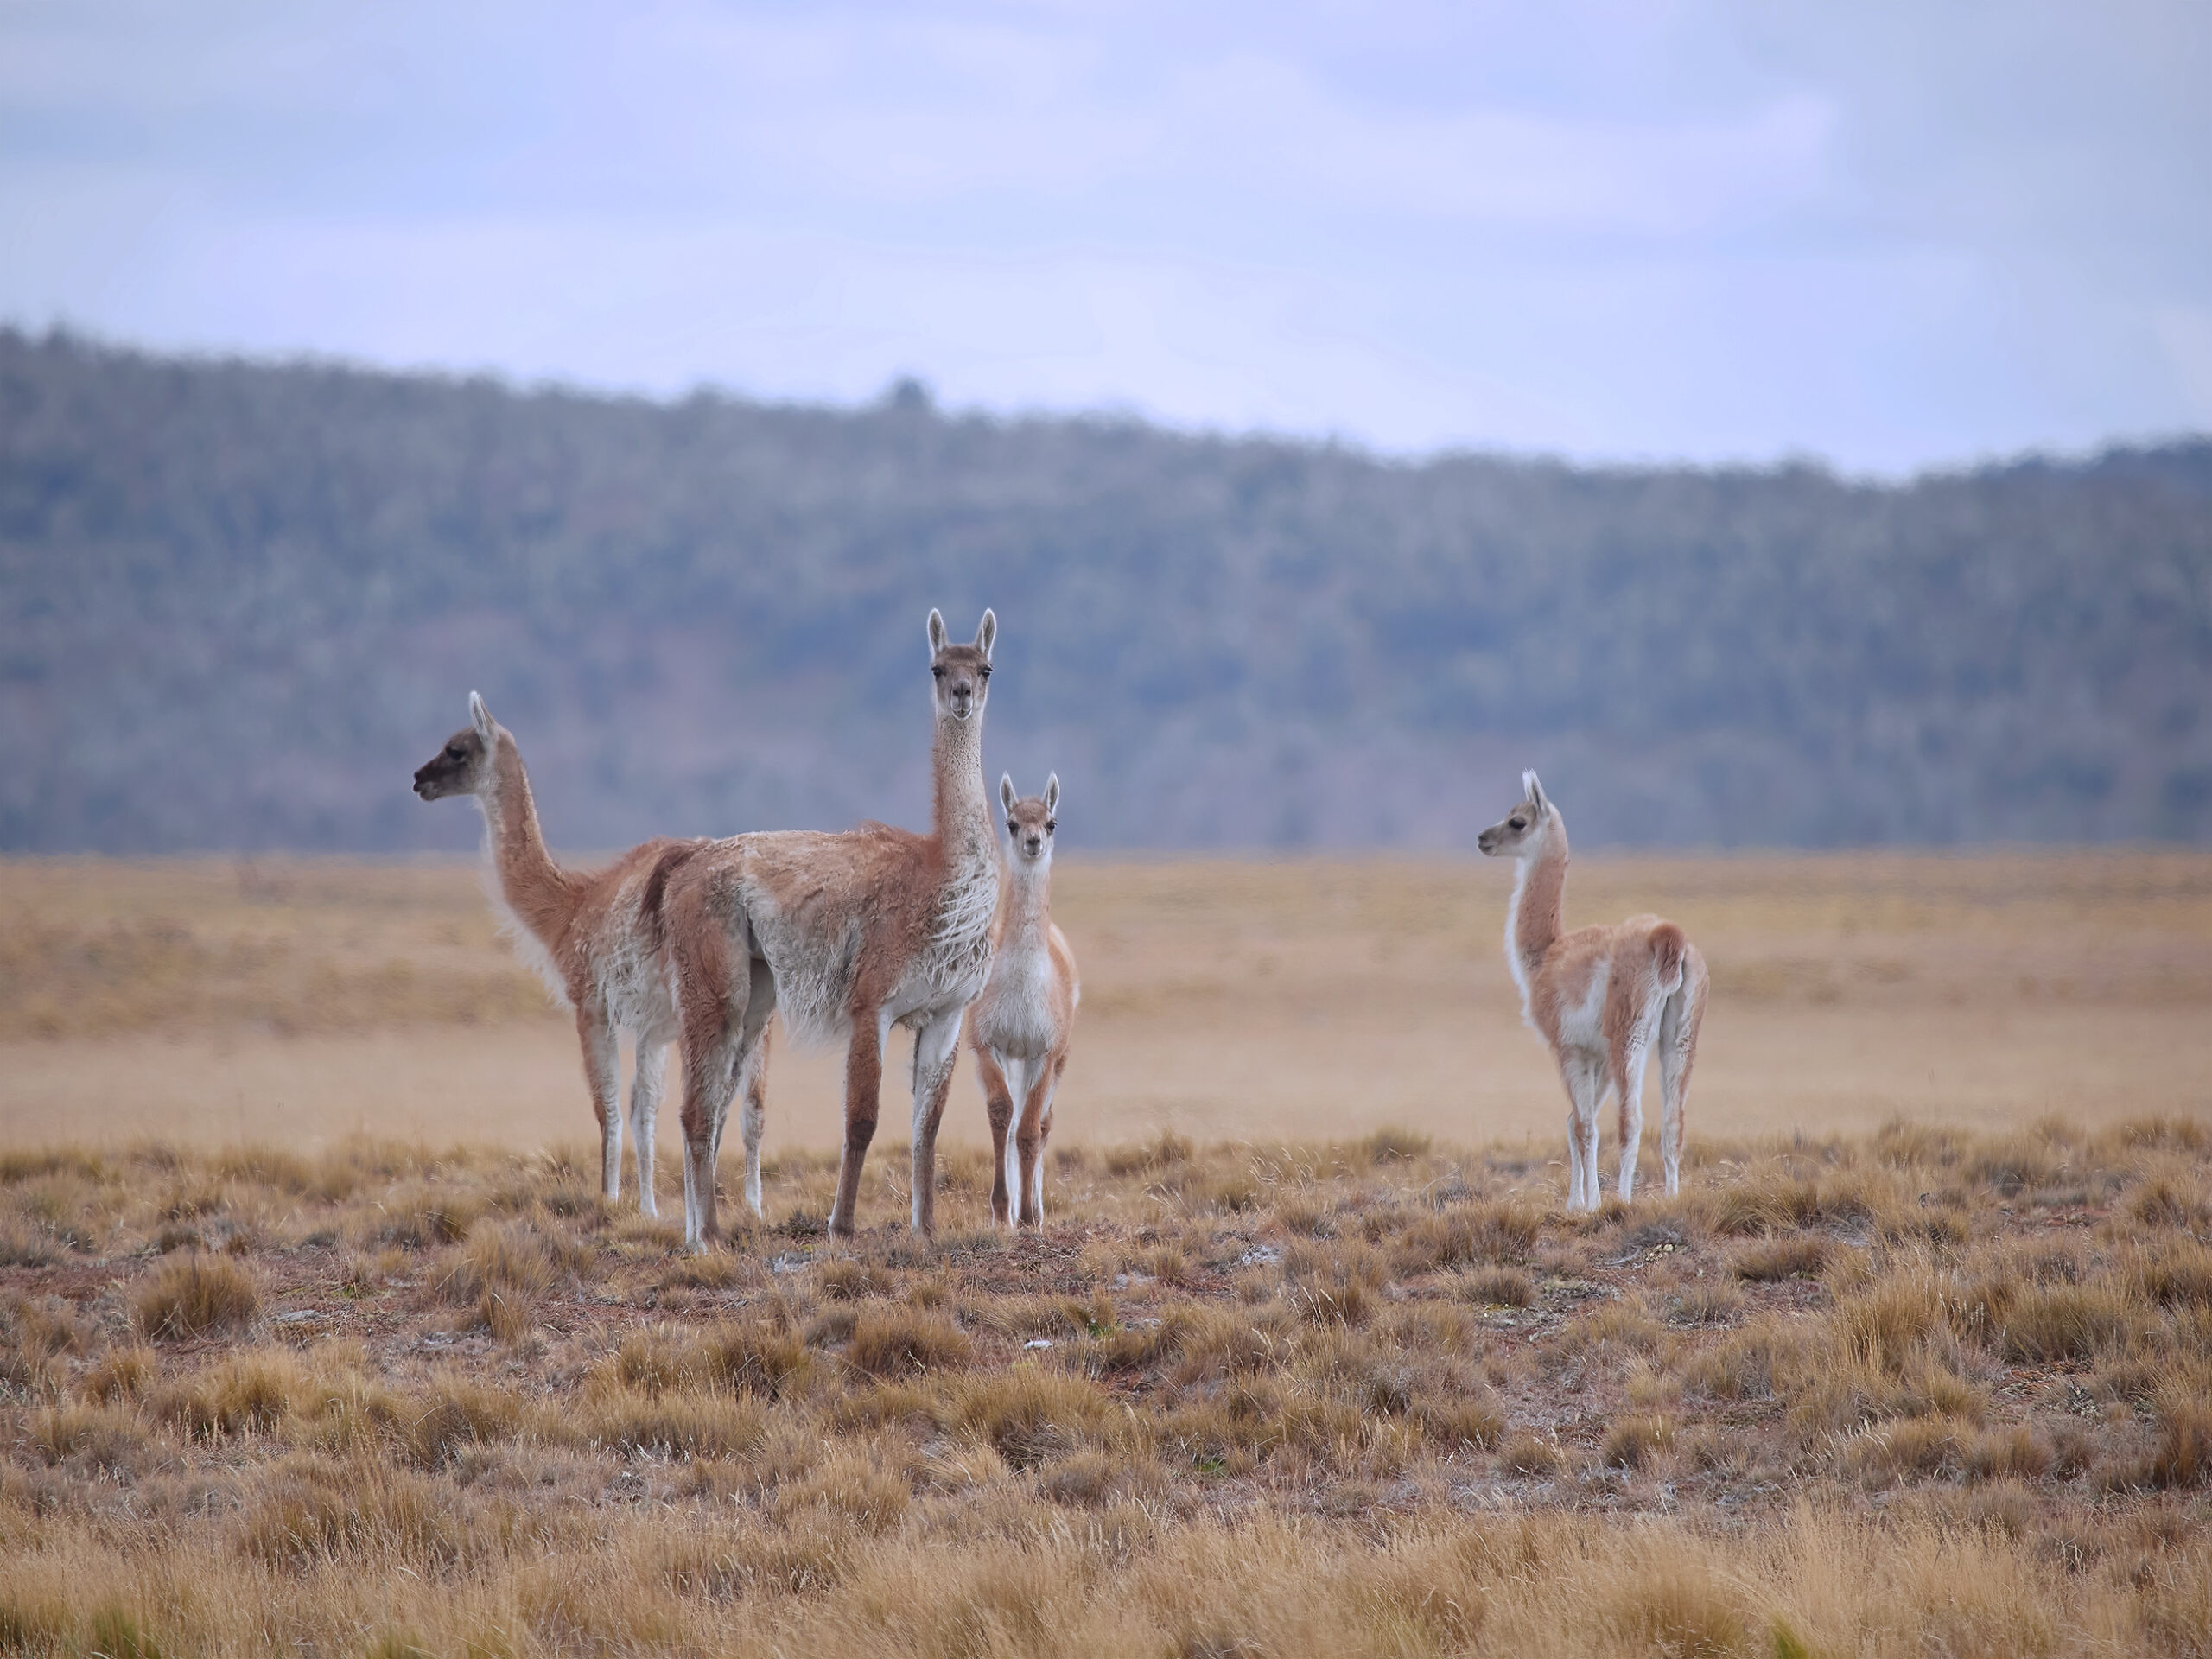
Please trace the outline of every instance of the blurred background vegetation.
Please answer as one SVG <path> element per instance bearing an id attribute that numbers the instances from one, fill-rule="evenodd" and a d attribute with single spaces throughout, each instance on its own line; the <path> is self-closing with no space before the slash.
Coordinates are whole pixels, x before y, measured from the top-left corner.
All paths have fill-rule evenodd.
<path id="1" fill-rule="evenodd" d="M 0 331 L 0 849 L 454 849 L 474 839 L 473 814 L 419 806 L 406 785 L 480 689 L 523 743 L 552 839 L 567 846 L 927 814 L 924 614 L 937 604 L 963 634 L 988 603 L 1002 621 L 987 762 L 1032 791 L 1058 769 L 1071 846 L 1467 846 L 1538 765 L 1584 843 L 1812 845 L 2212 839 L 2212 440 L 1881 482 L 1843 479 L 1812 463 L 1764 470 L 1601 469 L 1484 454 L 1397 461 L 1335 446 L 1171 432 L 1120 417 L 995 419 L 945 412 L 911 381 L 864 409 L 764 405 L 709 393 L 668 404 L 308 364 L 159 359 L 54 334 Z"/>

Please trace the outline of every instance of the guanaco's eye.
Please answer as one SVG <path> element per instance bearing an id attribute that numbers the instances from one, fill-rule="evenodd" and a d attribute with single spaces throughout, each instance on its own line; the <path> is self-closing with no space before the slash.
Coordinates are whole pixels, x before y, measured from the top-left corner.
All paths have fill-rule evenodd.
<path id="1" fill-rule="evenodd" d="M 992 671 L 991 668 L 988 665 L 982 665 L 978 670 L 979 679 L 988 680 Z"/>
<path id="2" fill-rule="evenodd" d="M 1526 822 L 1522 817 L 1516 817 L 1510 820 L 1510 828 L 1516 831 L 1521 830 L 1526 828 Z"/>
<path id="3" fill-rule="evenodd" d="M 1053 833 L 1056 830 L 1056 820 L 1047 818 L 1043 828 L 1047 834 Z"/>
<path id="4" fill-rule="evenodd" d="M 449 758 L 458 760 L 465 758 L 466 753 L 462 746 L 458 743 L 454 743 L 448 746 L 446 753 Z"/>
<path id="5" fill-rule="evenodd" d="M 931 671 L 934 678 L 941 680 L 944 677 L 946 670 L 941 665 L 933 665 Z"/>
<path id="6" fill-rule="evenodd" d="M 1019 834 L 1018 822 L 1009 819 L 1007 826 L 1010 834 Z"/>

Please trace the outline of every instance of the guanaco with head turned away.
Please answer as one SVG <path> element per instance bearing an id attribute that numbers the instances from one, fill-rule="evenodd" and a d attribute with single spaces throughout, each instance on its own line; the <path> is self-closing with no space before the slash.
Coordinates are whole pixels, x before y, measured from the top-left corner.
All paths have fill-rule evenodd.
<path id="1" fill-rule="evenodd" d="M 1570 1099 L 1567 1212 L 1595 1211 L 1600 1199 L 1597 1160 L 1599 1108 L 1609 1082 L 1618 1096 L 1622 1152 L 1617 1190 L 1624 1202 L 1632 1198 L 1643 1122 L 1641 1098 L 1646 1058 L 1656 1040 L 1660 1060 L 1662 1102 L 1660 1147 L 1667 1194 L 1677 1192 L 1687 1092 L 1709 985 L 1705 960 L 1676 925 L 1651 915 L 1634 916 L 1618 924 L 1563 931 L 1563 903 L 1569 852 L 1563 819 L 1533 771 L 1523 773 L 1524 800 L 1477 838 L 1483 854 L 1516 860 L 1516 884 L 1505 931 L 1507 960 L 1522 997 L 1523 1017 L 1550 1046 Z"/>
<path id="2" fill-rule="evenodd" d="M 676 995 L 664 950 L 661 906 L 669 871 L 709 843 L 658 838 L 632 848 L 604 870 L 578 871 L 560 866 L 545 846 L 525 768 L 513 736 L 493 719 L 480 695 L 470 693 L 470 720 L 414 776 L 414 790 L 425 802 L 461 794 L 474 798 L 485 817 L 488 889 L 518 952 L 575 1016 L 586 1078 L 602 1135 L 602 1190 L 609 1203 L 619 1197 L 622 1135 L 619 1096 L 619 1035 L 629 1031 L 637 1048 L 629 1109 L 640 1208 L 648 1216 L 658 1214 L 654 1192 L 654 1129 L 664 1080 L 666 1046 L 678 1032 Z M 760 1056 L 747 1085 L 757 1096 Z"/>

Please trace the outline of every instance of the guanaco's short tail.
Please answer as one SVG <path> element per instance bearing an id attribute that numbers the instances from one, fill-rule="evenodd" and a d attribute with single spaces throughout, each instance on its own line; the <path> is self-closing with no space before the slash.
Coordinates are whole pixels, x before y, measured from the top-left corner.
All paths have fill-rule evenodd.
<path id="1" fill-rule="evenodd" d="M 1662 995 L 1670 995 L 1681 987 L 1688 943 L 1681 928 L 1673 923 L 1661 923 L 1651 931 L 1650 938 L 1654 965 L 1659 988 Z"/>

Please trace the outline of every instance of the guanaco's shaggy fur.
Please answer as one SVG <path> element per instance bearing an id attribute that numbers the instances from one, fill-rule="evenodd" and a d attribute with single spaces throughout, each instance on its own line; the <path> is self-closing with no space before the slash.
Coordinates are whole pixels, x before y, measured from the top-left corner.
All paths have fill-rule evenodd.
<path id="1" fill-rule="evenodd" d="M 797 1041 L 846 1043 L 844 1142 L 830 1232 L 851 1236 L 862 1163 L 877 1124 L 884 1046 L 894 1024 L 914 1030 L 912 1226 L 918 1234 L 934 1231 L 935 1147 L 964 1010 L 988 978 L 1001 873 L 981 763 L 982 734 L 996 618 L 988 610 L 972 645 L 950 644 L 940 613 L 927 619 L 934 704 L 932 830 L 925 835 L 870 822 L 846 833 L 760 832 L 709 843 L 671 864 L 663 905 L 685 1059 L 686 1242 L 695 1249 L 716 1237 L 713 1168 L 730 1096 L 756 1077 L 756 1055 L 771 1009 Z M 757 1090 L 749 1090 L 745 1118 L 747 1203 L 759 1213 L 760 1114 Z"/>

